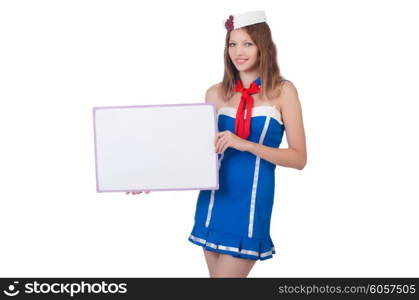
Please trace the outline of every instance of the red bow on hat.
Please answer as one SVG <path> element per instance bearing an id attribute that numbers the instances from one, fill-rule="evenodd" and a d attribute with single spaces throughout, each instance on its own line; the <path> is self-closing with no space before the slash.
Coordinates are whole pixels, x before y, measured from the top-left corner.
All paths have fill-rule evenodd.
<path id="1" fill-rule="evenodd" d="M 235 91 L 241 92 L 242 96 L 241 95 L 241 100 L 237 111 L 235 123 L 235 132 L 240 138 L 247 139 L 250 134 L 250 130 L 251 118 L 253 103 L 253 98 L 249 95 L 259 92 L 260 89 L 256 82 L 252 82 L 249 88 L 243 88 L 242 83 L 238 78 L 236 86 Z M 246 106 L 246 119 L 244 119 L 244 110 Z"/>

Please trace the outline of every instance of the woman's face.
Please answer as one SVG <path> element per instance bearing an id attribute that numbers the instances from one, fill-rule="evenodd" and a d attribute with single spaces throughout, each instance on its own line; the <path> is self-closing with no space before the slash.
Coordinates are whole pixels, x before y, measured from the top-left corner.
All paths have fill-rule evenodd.
<path id="1" fill-rule="evenodd" d="M 237 29 L 230 32 L 230 36 L 228 50 L 230 58 L 238 71 L 246 71 L 251 70 L 257 66 L 258 56 L 258 51 L 257 47 L 245 30 L 241 29 Z"/>

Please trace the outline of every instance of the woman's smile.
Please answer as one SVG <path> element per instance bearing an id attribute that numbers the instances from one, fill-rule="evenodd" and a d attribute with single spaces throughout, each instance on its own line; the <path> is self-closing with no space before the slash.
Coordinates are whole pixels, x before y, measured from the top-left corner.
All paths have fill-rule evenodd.
<path id="1" fill-rule="evenodd" d="M 245 63 L 248 59 L 237 59 L 235 60 L 237 64 L 241 64 Z"/>

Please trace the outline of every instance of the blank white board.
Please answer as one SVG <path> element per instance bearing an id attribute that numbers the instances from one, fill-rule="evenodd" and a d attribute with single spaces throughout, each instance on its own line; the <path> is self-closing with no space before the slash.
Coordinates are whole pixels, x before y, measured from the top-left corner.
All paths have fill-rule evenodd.
<path id="1" fill-rule="evenodd" d="M 219 186 L 218 174 L 219 164 L 215 150 L 214 142 L 217 130 L 216 121 L 216 110 L 214 105 L 205 103 L 192 104 L 156 105 L 99 107 L 93 107 L 93 118 L 97 192 L 104 192 L 174 190 L 218 190 Z"/>

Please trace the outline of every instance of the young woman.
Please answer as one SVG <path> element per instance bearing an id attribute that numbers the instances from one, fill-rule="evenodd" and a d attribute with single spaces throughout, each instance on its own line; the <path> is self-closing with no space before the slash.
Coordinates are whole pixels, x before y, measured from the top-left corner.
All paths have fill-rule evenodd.
<path id="1" fill-rule="evenodd" d="M 302 170 L 306 163 L 306 147 L 301 108 L 296 89 L 293 84 L 282 77 L 277 63 L 276 52 L 264 11 L 251 11 L 245 13 L 231 16 L 223 22 L 227 31 L 225 42 L 224 61 L 224 78 L 221 82 L 210 87 L 206 93 L 206 102 L 216 106 L 218 118 L 218 132 L 215 144 L 220 163 L 219 176 L 219 190 L 201 190 L 196 204 L 195 221 L 189 240 L 193 243 L 202 246 L 211 277 L 247 277 L 256 260 L 265 260 L 273 257 L 275 248 L 270 236 L 270 221 L 274 198 L 275 172 L 276 165 Z M 285 130 L 289 149 L 278 149 L 282 139 Z"/>
<path id="2" fill-rule="evenodd" d="M 222 22 L 227 30 L 225 42 L 224 61 L 225 68 L 223 81 L 213 85 L 206 91 L 205 102 L 213 104 L 217 108 L 218 124 L 218 131 L 215 142 L 215 147 L 219 161 L 219 190 L 200 190 L 197 202 L 193 228 L 188 240 L 195 244 L 202 246 L 210 277 L 247 277 L 256 261 L 272 258 L 275 253 L 275 248 L 270 236 L 270 222 L 274 196 L 276 165 L 302 170 L 306 164 L 306 146 L 301 107 L 295 87 L 292 83 L 281 76 L 276 57 L 276 47 L 272 40 L 264 11 L 251 11 L 232 16 Z M 279 149 L 284 132 L 285 131 L 289 148 Z"/>

